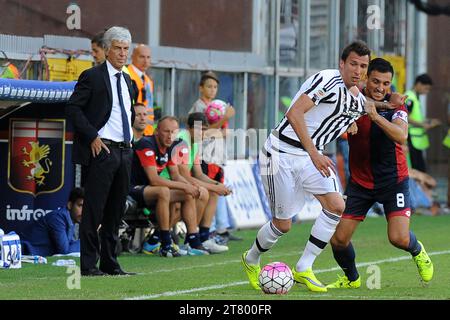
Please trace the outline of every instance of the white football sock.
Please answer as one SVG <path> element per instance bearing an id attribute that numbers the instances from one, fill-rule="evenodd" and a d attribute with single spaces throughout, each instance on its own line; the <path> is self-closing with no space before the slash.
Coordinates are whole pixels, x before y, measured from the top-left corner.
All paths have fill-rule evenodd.
<path id="1" fill-rule="evenodd" d="M 340 219 L 340 216 L 323 209 L 322 211 L 315 221 L 311 231 L 310 237 L 305 247 L 303 254 L 297 263 L 296 268 L 297 271 L 300 272 L 306 271 L 307 269 L 311 268 L 316 258 L 323 250 L 328 242 L 329 242 L 335 231 Z"/>
<path id="2" fill-rule="evenodd" d="M 246 257 L 247 263 L 254 265 L 260 264 L 260 258 L 261 254 L 269 250 L 277 241 L 284 233 L 280 231 L 273 225 L 272 221 L 269 222 L 262 226 L 258 233 L 254 243 L 253 244 Z"/>

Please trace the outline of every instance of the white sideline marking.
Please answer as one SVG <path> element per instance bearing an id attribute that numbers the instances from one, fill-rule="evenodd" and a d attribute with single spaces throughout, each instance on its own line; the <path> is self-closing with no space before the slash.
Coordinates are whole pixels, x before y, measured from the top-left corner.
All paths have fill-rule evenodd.
<path id="1" fill-rule="evenodd" d="M 248 284 L 248 281 L 239 281 L 226 284 L 209 286 L 189 289 L 183 290 L 169 291 L 157 294 L 137 296 L 137 297 L 124 298 L 124 300 L 136 300 L 153 299 L 163 297 L 175 296 L 190 293 L 202 291 L 206 291 L 215 289 L 219 289 L 247 284 Z M 377 264 L 389 262 L 395 262 L 412 259 L 410 255 L 404 256 L 393 258 L 384 259 L 370 262 L 357 263 L 356 266 L 361 267 Z M 323 273 L 333 271 L 340 270 L 340 267 L 334 267 L 332 268 L 315 270 L 314 273 Z M 428 253 L 429 256 L 445 254 L 450 254 L 450 250 L 446 250 L 444 251 L 439 251 Z M 240 262 L 240 260 L 234 260 L 232 261 Z M 319 296 L 324 296 L 323 294 Z"/>
<path id="2" fill-rule="evenodd" d="M 209 286 L 208 287 L 204 287 L 182 290 L 174 291 L 170 291 L 158 294 L 149 295 L 145 295 L 136 297 L 128 298 L 124 298 L 124 300 L 139 300 L 152 299 L 162 297 L 174 296 L 189 293 L 201 291 L 205 291 L 214 289 L 218 289 L 235 286 L 246 284 L 249 282 L 247 281 L 240 281 L 238 282 L 234 282 L 226 284 Z"/>
<path id="3" fill-rule="evenodd" d="M 177 271 L 182 271 L 191 269 L 206 268 L 222 265 L 237 263 L 241 262 L 240 258 L 235 260 L 228 260 L 226 261 L 207 264 L 188 266 L 190 267 L 181 267 L 169 269 L 155 270 L 155 271 L 139 273 L 141 275 L 153 274 L 158 273 L 165 273 Z M 271 259 L 276 259 L 280 257 L 293 256 L 293 255 L 298 256 L 299 256 L 304 252 L 302 251 L 298 252 L 300 253 L 291 253 L 280 255 L 282 254 L 276 255 L 271 255 Z"/>

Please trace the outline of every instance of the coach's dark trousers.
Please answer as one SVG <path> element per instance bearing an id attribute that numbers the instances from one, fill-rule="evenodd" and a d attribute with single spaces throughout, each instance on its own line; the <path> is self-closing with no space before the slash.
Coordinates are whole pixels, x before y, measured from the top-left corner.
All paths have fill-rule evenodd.
<path id="1" fill-rule="evenodd" d="M 132 149 L 107 145 L 110 151 L 110 155 L 104 150 L 96 157 L 91 159 L 90 165 L 83 167 L 83 186 L 85 190 L 85 196 L 80 227 L 81 271 L 96 268 L 98 256 L 100 261 L 99 269 L 105 272 L 110 272 L 120 268 L 117 259 L 117 253 L 116 248 L 120 223 L 124 213 L 126 198 L 129 191 L 130 177 L 132 154 Z M 99 234 L 97 230 L 101 224 Z"/>

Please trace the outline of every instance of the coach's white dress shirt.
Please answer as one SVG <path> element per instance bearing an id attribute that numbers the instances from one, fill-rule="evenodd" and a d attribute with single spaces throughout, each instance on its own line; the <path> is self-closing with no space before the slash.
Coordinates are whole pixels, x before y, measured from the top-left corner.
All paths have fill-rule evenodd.
<path id="1" fill-rule="evenodd" d="M 124 138 L 121 113 L 121 109 L 118 96 L 117 85 L 117 79 L 116 75 L 119 71 L 113 67 L 111 63 L 107 60 L 106 62 L 108 70 L 111 87 L 112 95 L 112 109 L 110 117 L 104 127 L 101 128 L 98 133 L 101 138 L 108 139 L 113 141 L 120 142 L 124 141 Z M 121 85 L 122 97 L 127 116 L 129 128 L 129 132 L 132 133 L 131 114 L 131 99 L 128 88 L 122 72 L 121 81 Z"/>

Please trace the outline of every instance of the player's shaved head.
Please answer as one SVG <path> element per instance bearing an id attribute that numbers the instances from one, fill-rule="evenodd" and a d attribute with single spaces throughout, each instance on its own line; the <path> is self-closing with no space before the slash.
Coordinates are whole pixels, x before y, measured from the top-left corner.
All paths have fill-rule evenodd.
<path id="1" fill-rule="evenodd" d="M 141 71 L 144 72 L 150 67 L 151 63 L 151 50 L 147 45 L 141 44 L 139 44 L 134 48 L 131 59 L 132 60 L 132 64 L 136 67 Z"/>
<path id="2" fill-rule="evenodd" d="M 163 125 L 164 122 L 169 121 L 173 121 L 177 122 L 178 125 L 179 121 L 177 117 L 171 116 L 167 115 L 169 116 L 165 116 L 160 119 L 157 124 L 158 127 L 162 125 Z"/>
<path id="3" fill-rule="evenodd" d="M 165 116 L 158 121 L 157 128 L 155 132 L 156 139 L 159 145 L 163 147 L 170 147 L 173 142 L 174 141 L 179 128 L 179 122 L 177 118 L 172 116 Z"/>

